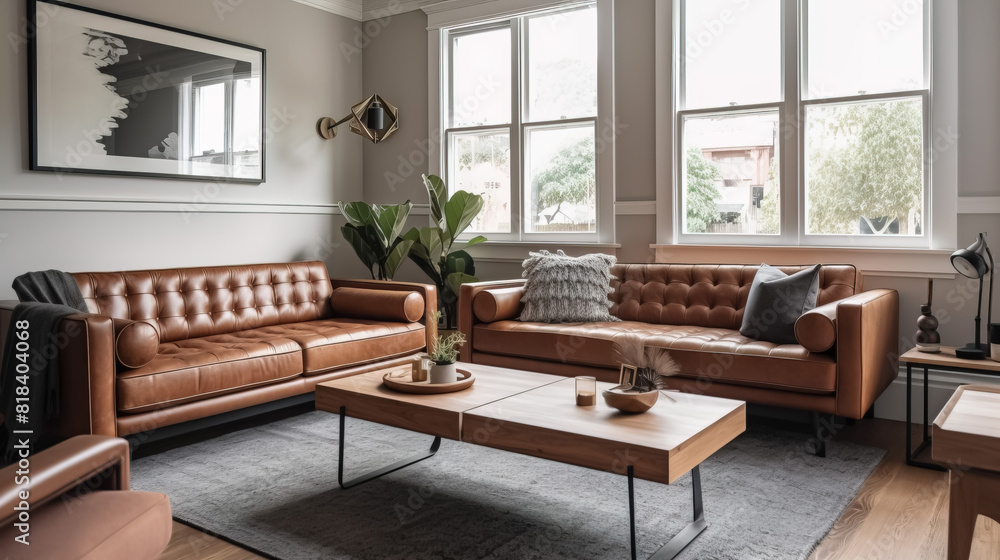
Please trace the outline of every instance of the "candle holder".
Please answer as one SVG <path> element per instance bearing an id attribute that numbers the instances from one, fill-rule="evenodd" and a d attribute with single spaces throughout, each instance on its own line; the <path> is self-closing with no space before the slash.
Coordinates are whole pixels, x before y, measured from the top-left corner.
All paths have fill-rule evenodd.
<path id="1" fill-rule="evenodd" d="M 594 406 L 596 403 L 596 378 L 587 376 L 575 377 L 576 401 L 577 406 Z"/>
<path id="2" fill-rule="evenodd" d="M 915 335 L 915 343 L 918 351 L 926 353 L 940 353 L 940 335 L 938 331 L 939 321 L 932 313 L 933 283 L 933 279 L 928 279 L 928 288 L 927 303 L 921 306 L 921 314 L 917 320 L 917 331 Z"/>
<path id="3" fill-rule="evenodd" d="M 429 361 L 425 353 L 412 358 L 411 373 L 412 382 L 422 382 L 427 381 L 429 367 L 428 363 Z"/>

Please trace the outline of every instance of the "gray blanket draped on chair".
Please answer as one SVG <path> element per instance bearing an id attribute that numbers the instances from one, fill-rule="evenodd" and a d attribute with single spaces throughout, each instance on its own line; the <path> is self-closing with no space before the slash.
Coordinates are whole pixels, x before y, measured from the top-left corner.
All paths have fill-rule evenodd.
<path id="1" fill-rule="evenodd" d="M 5 349 L 0 370 L 0 409 L 4 417 L 4 428 L 0 433 L 0 464 L 7 465 L 15 461 L 18 442 L 28 441 L 32 454 L 53 443 L 47 440 L 46 425 L 59 414 L 59 351 L 69 342 L 63 337 L 59 337 L 58 329 L 63 317 L 88 310 L 76 282 L 70 274 L 54 270 L 39 272 L 30 272 L 15 278 L 12 286 L 20 302 L 15 308 L 5 342 Z M 18 352 L 18 341 L 27 343 L 27 352 Z M 15 430 L 27 433 L 14 434 Z"/>

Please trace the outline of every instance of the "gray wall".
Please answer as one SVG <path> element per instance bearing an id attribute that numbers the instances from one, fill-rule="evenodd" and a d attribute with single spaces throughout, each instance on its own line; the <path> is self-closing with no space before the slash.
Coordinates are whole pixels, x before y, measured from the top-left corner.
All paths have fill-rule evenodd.
<path id="1" fill-rule="evenodd" d="M 261 47 L 267 49 L 267 181 L 260 185 L 219 185 L 201 182 L 28 172 L 27 56 L 24 44 L 16 51 L 5 42 L 0 52 L 0 112 L 4 123 L 0 130 L 0 298 L 12 298 L 11 279 L 24 271 L 51 268 L 73 271 L 88 271 L 281 261 L 309 258 L 324 258 L 334 276 L 366 275 L 338 234 L 342 221 L 329 207 L 340 199 L 354 200 L 362 197 L 362 139 L 350 133 L 326 142 L 315 133 L 315 121 L 322 116 L 342 117 L 362 97 L 360 57 L 331 56 L 353 41 L 360 23 L 287 0 L 171 0 L 84 0 L 82 5 Z M 0 25 L 5 35 L 23 33 L 25 2 L 11 0 L 0 5 Z"/>

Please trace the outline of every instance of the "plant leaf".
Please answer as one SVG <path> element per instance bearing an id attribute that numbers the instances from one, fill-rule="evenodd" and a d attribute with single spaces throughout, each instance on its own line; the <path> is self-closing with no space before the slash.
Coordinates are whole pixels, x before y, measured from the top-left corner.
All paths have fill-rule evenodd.
<path id="1" fill-rule="evenodd" d="M 465 248 L 468 248 L 473 246 L 487 241 L 486 237 L 480 235 L 473 238 L 468 241 Z"/>
<path id="2" fill-rule="evenodd" d="M 404 240 L 413 241 L 409 252 L 409 256 L 428 277 L 440 288 L 442 284 L 440 273 L 434 261 L 431 257 L 426 247 L 420 241 L 420 231 L 416 228 L 411 228 L 403 237 Z"/>
<path id="3" fill-rule="evenodd" d="M 399 267 L 410 251 L 413 241 L 411 240 L 400 240 L 389 253 L 383 265 L 383 271 L 386 277 L 391 280 Z"/>
<path id="4" fill-rule="evenodd" d="M 374 279 L 374 274 L 371 270 L 377 261 L 374 254 L 364 239 L 362 235 L 355 226 L 349 224 L 342 226 L 341 230 L 344 237 L 351 245 L 359 258 L 369 271 Z"/>
<path id="5" fill-rule="evenodd" d="M 420 244 L 425 247 L 432 262 L 441 258 L 443 251 L 443 237 L 441 229 L 436 227 L 420 228 L 419 239 Z"/>
<path id="6" fill-rule="evenodd" d="M 453 273 L 446 276 L 445 283 L 446 287 L 455 295 L 459 294 L 460 286 L 465 283 L 478 282 L 478 278 L 475 277 L 468 274 L 460 273 Z"/>
<path id="7" fill-rule="evenodd" d="M 447 224 L 447 229 L 445 237 L 448 245 L 460 236 L 471 223 L 483 208 L 484 200 L 481 196 L 472 194 L 465 191 L 456 191 L 445 206 L 445 216 Z"/>
<path id="8" fill-rule="evenodd" d="M 372 209 L 367 203 L 361 201 L 348 203 L 339 202 L 338 205 L 345 218 L 350 224 L 360 228 L 365 225 L 370 225 L 375 223 L 375 218 Z"/>
<path id="9" fill-rule="evenodd" d="M 446 268 L 448 274 L 455 273 L 463 273 L 474 276 L 476 275 L 474 260 L 467 252 L 463 250 L 451 252 L 447 257 Z"/>
<path id="10" fill-rule="evenodd" d="M 430 202 L 431 218 L 436 225 L 442 228 L 446 227 L 444 220 L 444 208 L 448 199 L 448 189 L 444 182 L 439 176 L 433 175 L 422 175 L 423 181 L 428 192 Z"/>
<path id="11" fill-rule="evenodd" d="M 378 224 L 381 231 L 388 243 L 394 243 L 405 225 L 409 213 L 412 207 L 411 201 L 406 201 L 405 203 L 396 205 L 380 207 L 376 207 Z"/>

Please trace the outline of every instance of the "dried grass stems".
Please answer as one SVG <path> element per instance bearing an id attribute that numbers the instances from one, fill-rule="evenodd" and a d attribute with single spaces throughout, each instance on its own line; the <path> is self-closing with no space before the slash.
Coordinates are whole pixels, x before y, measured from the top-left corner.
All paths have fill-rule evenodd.
<path id="1" fill-rule="evenodd" d="M 624 364 L 635 366 L 638 370 L 635 383 L 632 387 L 641 392 L 645 392 L 657 390 L 662 391 L 667 389 L 666 378 L 680 373 L 680 368 L 670 355 L 667 349 L 652 347 L 646 347 L 641 336 L 634 333 L 628 333 L 615 336 L 614 346 L 617 359 Z"/>

